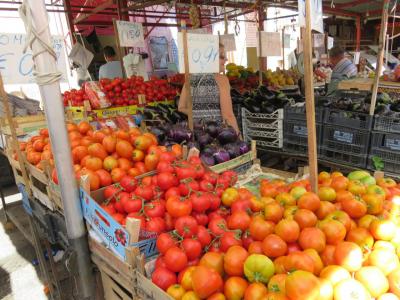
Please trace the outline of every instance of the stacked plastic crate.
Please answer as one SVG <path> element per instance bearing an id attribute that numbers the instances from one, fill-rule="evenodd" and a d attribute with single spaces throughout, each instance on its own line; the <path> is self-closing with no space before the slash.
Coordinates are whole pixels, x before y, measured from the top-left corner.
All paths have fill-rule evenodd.
<path id="1" fill-rule="evenodd" d="M 400 173 L 400 119 L 391 117 L 376 115 L 373 130 L 371 136 L 371 143 L 368 158 L 368 168 L 372 170 L 382 170 L 391 173 Z"/>

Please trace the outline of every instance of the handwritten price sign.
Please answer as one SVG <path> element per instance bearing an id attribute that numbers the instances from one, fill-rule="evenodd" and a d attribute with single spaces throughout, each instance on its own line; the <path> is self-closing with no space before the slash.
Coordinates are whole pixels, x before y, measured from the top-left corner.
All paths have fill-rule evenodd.
<path id="1" fill-rule="evenodd" d="M 122 47 L 145 47 L 144 42 L 143 29 L 142 24 L 138 23 L 123 21 L 116 21 L 118 32 L 119 39 L 121 48 Z"/>
<path id="2" fill-rule="evenodd" d="M 188 33 L 187 36 L 188 56 L 189 66 L 189 73 L 219 73 L 219 38 L 217 35 Z M 178 49 L 180 73 L 185 73 L 184 64 L 184 48 L 183 37 L 182 33 L 178 33 Z"/>
<path id="3" fill-rule="evenodd" d="M 323 28 L 323 21 L 322 4 L 322 0 L 310 0 L 311 12 L 310 16 L 312 29 L 313 29 L 321 33 L 324 33 Z M 299 20 L 299 24 L 302 28 L 306 26 L 306 8 L 305 1 L 307 0 L 298 0 Z"/>
<path id="4" fill-rule="evenodd" d="M 24 54 L 23 50 L 26 40 L 26 34 L 0 33 L 0 71 L 6 84 L 19 84 L 32 83 L 34 82 L 33 71 L 34 67 L 31 50 L 29 48 Z M 66 83 L 67 77 L 67 71 L 66 58 L 63 38 L 58 36 L 51 37 L 54 51 L 55 51 L 57 58 L 57 69 L 63 73 L 61 81 Z"/>

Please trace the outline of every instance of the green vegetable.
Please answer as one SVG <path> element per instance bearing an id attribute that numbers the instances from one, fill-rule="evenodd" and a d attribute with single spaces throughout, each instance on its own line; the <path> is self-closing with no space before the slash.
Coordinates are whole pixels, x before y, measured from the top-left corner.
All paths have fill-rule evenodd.
<path id="1" fill-rule="evenodd" d="M 373 156 L 372 159 L 374 166 L 375 169 L 379 171 L 382 171 L 384 168 L 384 163 L 382 159 L 376 156 Z"/>

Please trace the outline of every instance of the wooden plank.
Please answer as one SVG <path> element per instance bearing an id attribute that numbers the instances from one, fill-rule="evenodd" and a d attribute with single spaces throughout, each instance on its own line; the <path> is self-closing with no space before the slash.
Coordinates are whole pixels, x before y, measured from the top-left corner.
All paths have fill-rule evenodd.
<path id="1" fill-rule="evenodd" d="M 123 274 L 133 282 L 135 278 L 133 277 L 135 276 L 134 271 L 135 265 L 130 265 L 123 261 L 115 255 L 108 249 L 91 238 L 89 237 L 88 241 L 89 245 L 89 247 L 92 253 L 100 257 L 108 264 Z"/>
<path id="2" fill-rule="evenodd" d="M 388 13 L 390 0 L 383 0 L 382 7 L 382 12 L 381 25 L 379 41 L 379 50 L 377 58 L 377 65 L 372 92 L 371 102 L 369 114 L 372 116 L 374 115 L 379 84 L 380 74 L 381 74 L 384 56 L 384 49 L 386 37 L 388 19 L 389 11 Z"/>
<path id="3" fill-rule="evenodd" d="M 81 13 L 74 19 L 73 23 L 76 24 L 86 19 L 92 15 L 93 15 L 106 9 L 114 4 L 114 0 L 109 0 L 95 7 L 91 12 L 87 13 Z M 84 6 L 85 6 L 88 1 L 86 1 Z"/>
<path id="4" fill-rule="evenodd" d="M 126 78 L 126 74 L 123 62 L 123 55 L 122 50 L 120 44 L 118 29 L 118 28 L 115 17 L 114 19 L 113 17 L 113 24 L 115 36 L 118 53 L 119 58 L 122 72 L 124 78 Z"/>
<path id="5" fill-rule="evenodd" d="M 311 20 L 311 5 L 310 0 L 305 0 L 306 8 L 306 27 L 304 31 L 304 68 L 305 72 L 304 76 L 305 80 L 306 112 L 308 136 L 308 153 L 310 169 L 310 179 L 311 187 L 314 192 L 317 192 L 318 186 L 318 172 L 317 149 L 316 135 L 315 112 L 313 77 L 312 54 L 312 43 Z"/>
<path id="6" fill-rule="evenodd" d="M 187 34 L 186 23 L 183 19 L 181 22 L 181 29 L 183 41 L 184 64 L 185 72 L 185 87 L 187 96 L 188 116 L 188 125 L 190 130 L 193 130 L 193 110 L 192 112 L 193 106 L 190 83 L 190 75 L 189 64 L 188 55 Z"/>

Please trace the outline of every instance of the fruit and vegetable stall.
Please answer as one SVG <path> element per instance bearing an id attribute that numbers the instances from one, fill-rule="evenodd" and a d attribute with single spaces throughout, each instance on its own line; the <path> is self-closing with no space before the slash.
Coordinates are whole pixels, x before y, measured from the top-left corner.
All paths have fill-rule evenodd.
<path id="1" fill-rule="evenodd" d="M 79 278 L 80 296 L 108 300 L 124 299 L 305 300 L 400 299 L 400 171 L 399 122 L 400 106 L 397 85 L 385 80 L 396 79 L 396 71 L 379 83 L 380 77 L 342 82 L 335 93 L 328 95 L 313 85 L 330 77 L 330 69 L 312 69 L 311 1 L 306 1 L 306 24 L 303 30 L 304 71 L 294 68 L 273 71 L 227 63 L 225 73 L 230 83 L 232 106 L 240 128 L 240 135 L 230 126 L 209 120 L 194 121 L 189 100 L 189 114 L 184 114 L 177 109 L 180 93 L 194 72 L 188 57 L 191 36 L 184 21 L 181 26 L 183 44 L 178 47 L 183 59 L 181 73 L 167 76 L 152 76 L 146 81 L 139 75 L 85 82 L 80 89 L 70 89 L 61 94 L 56 73 L 47 67 L 55 65 L 55 55 L 35 48 L 34 62 L 37 73 L 55 78 L 39 81 L 45 113 L 33 116 L 13 117 L 0 74 L 0 90 L 5 116 L 0 122 L 2 148 L 11 166 L 16 184 L 23 195 L 22 205 L 29 217 L 32 238 L 41 268 L 46 269 L 48 260 L 52 271 L 46 274 L 51 296 L 58 295 L 62 300 L 61 275 L 57 274 L 53 259 L 42 256 L 41 244 L 47 244 L 46 256 L 51 256 L 49 243 L 65 250 L 69 277 Z M 288 172 L 264 167 L 258 157 L 265 154 L 304 159 L 307 165 L 303 171 Z M 30 16 L 35 28 L 47 28 L 39 33 L 41 44 L 50 43 L 48 26 L 39 15 Z M 198 20 L 198 6 L 192 2 L 189 13 L 193 26 Z M 211 43 L 219 40 L 216 35 L 204 34 L 201 38 Z M 382 26 L 386 23 L 388 9 L 384 4 Z M 72 272 L 69 266 L 72 255 L 76 260 Z M 35 12 L 47 13 L 42 3 Z M 47 55 L 48 61 L 38 60 L 39 55 Z M 118 53 L 124 51 L 117 37 Z M 24 1 L 25 9 L 34 2 Z M 199 73 L 209 72 L 201 65 Z M 382 66 L 378 60 L 377 75 Z"/>

